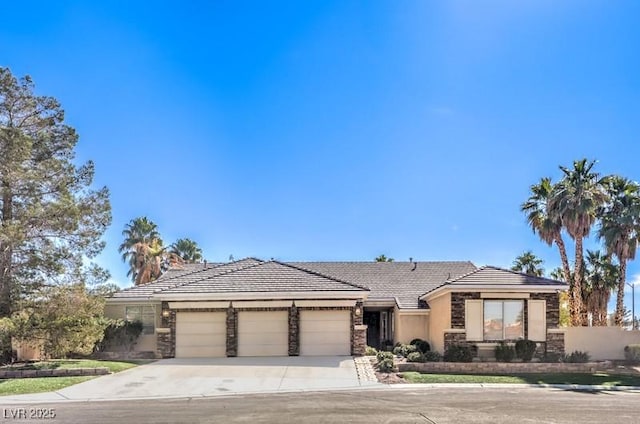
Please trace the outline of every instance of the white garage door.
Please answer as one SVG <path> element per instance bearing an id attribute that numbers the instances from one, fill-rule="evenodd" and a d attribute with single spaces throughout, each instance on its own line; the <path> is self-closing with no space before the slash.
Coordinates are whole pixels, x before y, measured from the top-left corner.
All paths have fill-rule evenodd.
<path id="1" fill-rule="evenodd" d="M 238 356 L 288 356 L 288 311 L 242 311 L 238 313 Z"/>
<path id="2" fill-rule="evenodd" d="M 176 349 L 175 356 L 178 358 L 201 357 L 226 357 L 226 312 L 176 312 Z"/>
<path id="3" fill-rule="evenodd" d="M 310 311 L 302 310 L 300 313 L 300 355 L 309 356 L 334 355 L 351 355 L 351 326 L 350 311 L 346 311 L 338 310 L 334 311 L 328 310 Z"/>

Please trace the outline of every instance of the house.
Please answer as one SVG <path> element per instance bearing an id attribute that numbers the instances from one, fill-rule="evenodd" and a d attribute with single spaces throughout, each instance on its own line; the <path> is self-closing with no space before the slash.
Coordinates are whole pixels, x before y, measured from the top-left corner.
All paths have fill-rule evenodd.
<path id="1" fill-rule="evenodd" d="M 564 283 L 489 266 L 478 268 L 470 262 L 282 262 L 248 258 L 228 263 L 187 264 L 167 271 L 161 278 L 149 284 L 124 290 L 107 299 L 106 316 L 142 321 L 143 333 L 135 347 L 136 351 L 150 351 L 161 357 L 285 356 L 290 355 L 362 355 L 367 344 L 375 347 L 398 342 L 406 343 L 415 338 L 427 340 L 435 351 L 443 352 L 451 344 L 470 344 L 478 347 L 480 351 L 492 349 L 498 341 L 512 341 L 525 338 L 539 342 L 544 349 L 560 353 L 564 351 L 564 334 L 559 329 L 559 293 L 568 288 Z"/>

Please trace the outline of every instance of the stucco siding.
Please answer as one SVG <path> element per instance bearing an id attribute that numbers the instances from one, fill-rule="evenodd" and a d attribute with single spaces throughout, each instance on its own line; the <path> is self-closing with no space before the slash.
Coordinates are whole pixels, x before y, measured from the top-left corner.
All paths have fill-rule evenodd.
<path id="1" fill-rule="evenodd" d="M 429 341 L 431 345 L 431 349 L 440 353 L 444 352 L 444 331 L 451 328 L 451 296 L 449 292 L 443 295 L 429 301 L 430 310 L 429 321 Z"/>
<path id="2" fill-rule="evenodd" d="M 620 360 L 624 359 L 624 346 L 631 344 L 640 344 L 640 330 L 630 331 L 624 330 L 617 327 L 570 327 L 564 329 L 565 337 L 565 353 L 570 353 L 577 350 L 588 352 L 592 360 Z"/>
<path id="3" fill-rule="evenodd" d="M 416 338 L 419 338 L 425 340 L 429 340 L 429 316 L 427 315 L 403 314 L 401 309 L 394 312 L 395 320 L 395 329 L 394 342 L 407 343 Z"/>

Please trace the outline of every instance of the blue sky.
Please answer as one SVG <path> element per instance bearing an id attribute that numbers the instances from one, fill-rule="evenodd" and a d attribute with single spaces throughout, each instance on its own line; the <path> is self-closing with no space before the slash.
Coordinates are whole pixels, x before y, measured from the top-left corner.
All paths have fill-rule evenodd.
<path id="1" fill-rule="evenodd" d="M 528 197 L 528 187 L 543 176 L 559 177 L 558 166 L 583 157 L 599 160 L 598 171 L 640 179 L 638 164 L 640 122 L 640 58 L 637 47 L 640 3 L 633 1 L 466 1 L 189 2 L 154 2 L 153 8 L 146 2 L 30 2 L 28 12 L 18 2 L 1 6 L 5 19 L 0 27 L 0 63 L 18 75 L 31 74 L 40 93 L 57 97 L 67 110 L 67 122 L 79 130 L 78 161 L 96 161 L 96 184 L 110 187 L 114 221 L 106 235 L 107 247 L 98 260 L 121 286 L 128 285 L 126 270 L 117 253 L 123 227 L 132 218 L 145 215 L 158 224 L 167 244 L 182 236 L 197 240 L 210 261 L 249 256 L 287 260 L 370 260 L 382 252 L 398 260 L 465 260 L 508 267 L 518 253 L 529 249 L 544 258 L 549 269 L 559 265 L 557 251 L 542 244 L 527 226 L 518 206 Z M 640 265 L 632 262 L 629 277 L 640 279 Z"/>

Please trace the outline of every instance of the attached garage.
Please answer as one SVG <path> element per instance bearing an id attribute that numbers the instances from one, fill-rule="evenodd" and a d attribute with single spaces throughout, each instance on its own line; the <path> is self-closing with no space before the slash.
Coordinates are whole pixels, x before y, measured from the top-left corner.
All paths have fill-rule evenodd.
<path id="1" fill-rule="evenodd" d="M 238 314 L 238 356 L 288 356 L 288 310 L 282 311 L 240 311 Z"/>
<path id="2" fill-rule="evenodd" d="M 300 355 L 305 356 L 340 355 L 351 355 L 351 318 L 350 311 L 346 310 L 301 310 L 299 327 L 300 335 Z"/>
<path id="3" fill-rule="evenodd" d="M 226 313 L 222 312 L 176 312 L 176 345 L 175 356 L 179 358 L 202 357 L 222 357 L 226 356 Z"/>

